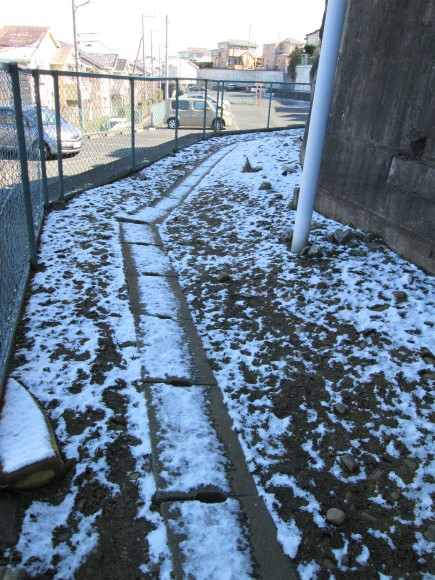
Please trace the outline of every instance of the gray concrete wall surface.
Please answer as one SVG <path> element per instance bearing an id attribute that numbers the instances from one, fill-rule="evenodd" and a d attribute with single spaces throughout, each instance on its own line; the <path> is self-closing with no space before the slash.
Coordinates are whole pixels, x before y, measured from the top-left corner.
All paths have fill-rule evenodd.
<path id="1" fill-rule="evenodd" d="M 211 68 L 213 69 L 198 69 L 197 76 L 198 80 L 218 80 L 234 82 L 266 82 L 281 83 L 285 82 L 310 83 L 310 71 L 313 65 L 298 65 L 296 68 L 296 77 L 293 81 L 285 75 L 283 71 L 247 70 L 221 69 Z"/>
<path id="2" fill-rule="evenodd" d="M 206 80 L 238 82 L 270 82 L 283 83 L 283 71 L 244 70 L 222 69 L 212 68 L 210 69 L 198 69 L 197 76 L 198 80 Z"/>
<path id="3" fill-rule="evenodd" d="M 435 43 L 435 0 L 384 0 L 380 2 L 368 2 L 364 0 L 349 0 L 342 40 L 333 97 L 323 154 L 316 209 L 327 216 L 356 227 L 379 234 L 392 249 L 427 271 L 435 274 Z"/>

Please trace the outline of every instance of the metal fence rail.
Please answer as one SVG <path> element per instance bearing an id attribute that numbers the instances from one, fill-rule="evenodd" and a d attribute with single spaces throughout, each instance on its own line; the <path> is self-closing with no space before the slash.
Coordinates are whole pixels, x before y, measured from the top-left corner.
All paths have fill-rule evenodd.
<path id="1" fill-rule="evenodd" d="M 0 64 L 0 401 L 6 374 L 7 363 L 30 269 L 36 265 L 36 240 L 42 225 L 44 209 L 51 202 L 130 174 L 174 151 L 210 137 L 231 132 L 243 132 L 304 126 L 309 113 L 310 85 L 275 83 L 238 83 L 208 80 L 199 82 L 193 79 L 136 77 L 38 70 L 20 70 L 17 65 Z"/>

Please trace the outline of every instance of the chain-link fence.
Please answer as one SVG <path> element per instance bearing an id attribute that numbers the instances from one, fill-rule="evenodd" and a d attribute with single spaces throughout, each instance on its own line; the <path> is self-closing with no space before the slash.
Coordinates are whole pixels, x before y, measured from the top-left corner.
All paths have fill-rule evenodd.
<path id="1" fill-rule="evenodd" d="M 31 265 L 36 265 L 36 239 L 41 226 L 44 207 L 41 182 L 41 167 L 38 148 L 38 129 L 31 128 L 28 116 L 35 112 L 35 102 L 32 76 L 12 67 L 0 68 L 0 254 L 0 388 L 4 378 L 5 369 Z"/>
<path id="2" fill-rule="evenodd" d="M 39 90 L 43 111 L 54 119 L 56 110 L 60 118 L 62 134 L 61 155 L 58 154 L 56 140 L 44 142 L 45 156 L 43 163 L 47 177 L 44 187 L 49 200 L 61 199 L 74 192 L 105 183 L 132 172 L 174 151 L 208 137 L 225 132 L 265 130 L 304 125 L 308 114 L 311 85 L 276 83 L 242 83 L 236 85 L 222 81 L 195 81 L 191 79 L 130 77 L 110 75 L 33 71 L 34 81 Z M 76 139 L 79 132 L 82 139 Z"/>
<path id="3" fill-rule="evenodd" d="M 1 238 L 0 273 L 0 397 L 6 370 L 6 364 L 31 264 L 36 265 L 36 238 L 41 227 L 44 208 L 49 202 L 62 199 L 74 193 L 112 181 L 132 173 L 172 152 L 206 138 L 230 132 L 243 132 L 303 126 L 308 118 L 311 85 L 254 82 L 200 81 L 192 79 L 135 77 L 54 71 L 22 70 L 15 65 L 0 65 L 0 234 Z"/>

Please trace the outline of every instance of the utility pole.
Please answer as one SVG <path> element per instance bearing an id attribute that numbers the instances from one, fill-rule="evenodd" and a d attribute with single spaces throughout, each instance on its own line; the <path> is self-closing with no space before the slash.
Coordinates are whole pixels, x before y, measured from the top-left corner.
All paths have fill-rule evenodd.
<path id="1" fill-rule="evenodd" d="M 168 15 L 166 15 L 165 22 L 165 76 L 166 80 L 165 89 L 165 99 L 169 99 L 168 90 L 169 85 L 168 82 L 168 30 Z"/>
<path id="2" fill-rule="evenodd" d="M 150 47 L 151 65 L 151 76 L 154 77 L 154 67 L 153 48 L 153 32 L 154 31 L 150 30 Z"/>
<path id="3" fill-rule="evenodd" d="M 76 4 L 74 0 L 72 0 L 72 6 L 73 28 L 74 49 L 75 57 L 75 67 L 77 74 L 80 71 L 79 56 L 78 39 L 76 23 L 76 11 L 90 2 L 90 0 L 85 0 L 80 4 Z M 80 78 L 81 77 L 77 76 L 77 98 L 79 118 L 79 122 L 81 130 L 84 130 L 83 110 L 81 90 Z"/>
<path id="4" fill-rule="evenodd" d="M 145 33 L 144 18 L 154 18 L 156 14 L 150 14 L 144 15 L 142 12 L 142 49 L 143 61 L 144 75 L 142 76 L 146 76 L 146 71 L 145 60 L 146 56 L 145 51 Z M 151 61 L 152 59 L 152 32 L 151 34 Z"/>
<path id="5" fill-rule="evenodd" d="M 142 13 L 142 52 L 143 72 L 143 76 L 146 76 L 145 57 L 145 46 L 144 37 L 145 39 L 144 32 L 144 16 Z"/>
<path id="6" fill-rule="evenodd" d="M 247 67 L 248 68 L 249 68 L 248 61 L 249 63 L 250 51 L 250 47 L 251 29 L 251 24 L 249 24 L 248 39 L 248 52 L 246 61 Z"/>

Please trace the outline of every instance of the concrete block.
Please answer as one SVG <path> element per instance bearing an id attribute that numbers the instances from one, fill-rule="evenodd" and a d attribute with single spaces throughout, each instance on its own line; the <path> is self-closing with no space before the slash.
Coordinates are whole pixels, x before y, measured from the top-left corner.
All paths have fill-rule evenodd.
<path id="1" fill-rule="evenodd" d="M 4 489 L 11 489 L 24 490 L 42 487 L 63 476 L 65 470 L 52 429 L 46 416 L 37 402 L 24 386 L 11 377 L 6 385 L 3 405 L 0 417 L 0 487 Z"/>

